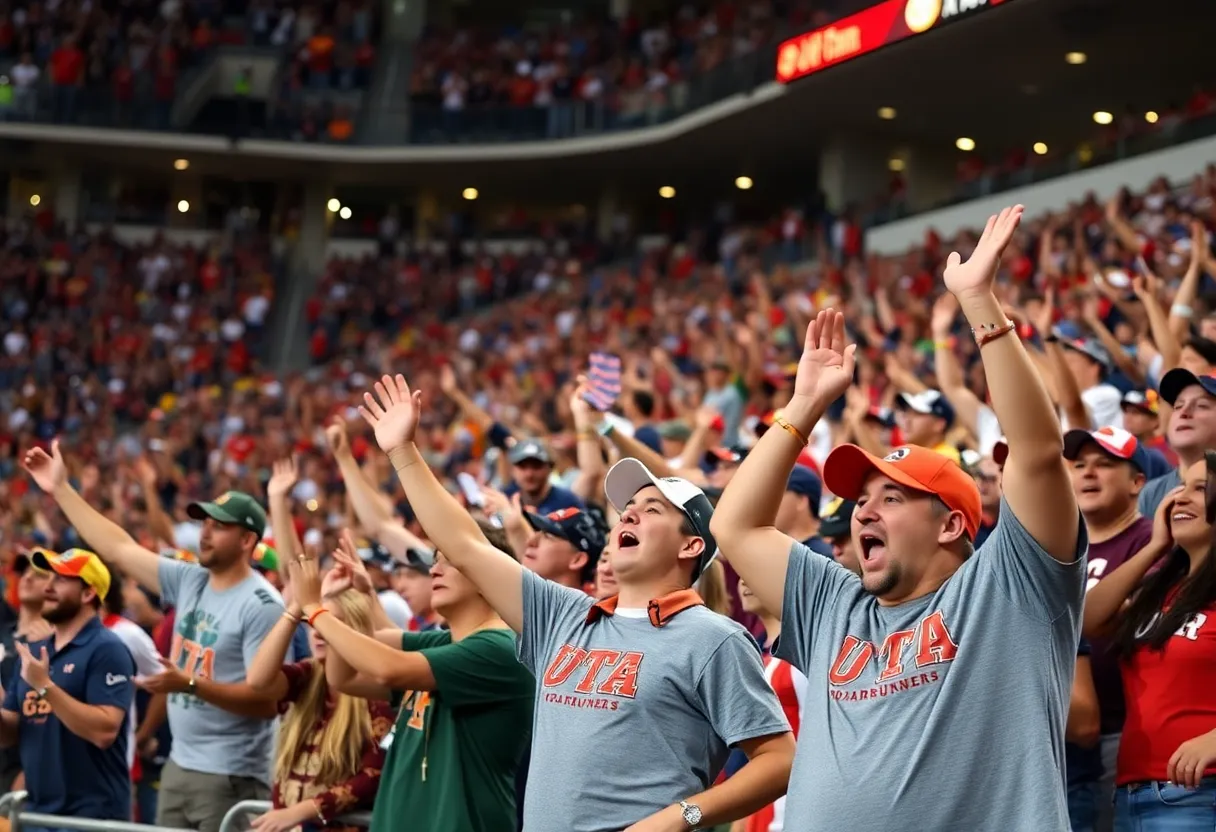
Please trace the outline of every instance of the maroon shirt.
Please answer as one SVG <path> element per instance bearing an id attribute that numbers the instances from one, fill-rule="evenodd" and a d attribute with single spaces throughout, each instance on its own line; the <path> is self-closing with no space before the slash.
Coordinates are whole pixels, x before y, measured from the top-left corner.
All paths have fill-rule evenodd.
<path id="1" fill-rule="evenodd" d="M 1118 734 L 1122 729 L 1125 713 L 1122 679 L 1119 660 L 1110 638 L 1091 638 L 1090 642 L 1092 647 L 1091 662 L 1094 682 L 1100 706 L 1101 734 Z M 1089 578 L 1087 588 L 1091 588 L 1114 571 L 1143 548 L 1151 540 L 1153 523 L 1151 518 L 1140 517 L 1120 533 L 1103 542 L 1090 544 L 1087 565 Z"/>

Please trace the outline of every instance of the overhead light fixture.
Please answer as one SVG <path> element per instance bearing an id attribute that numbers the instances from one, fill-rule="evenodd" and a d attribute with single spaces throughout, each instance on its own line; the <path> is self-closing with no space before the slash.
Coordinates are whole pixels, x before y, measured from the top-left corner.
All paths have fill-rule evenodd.
<path id="1" fill-rule="evenodd" d="M 344 220 L 348 220 L 352 217 L 352 212 L 349 206 L 343 206 L 339 212 L 339 216 Z"/>
<path id="2" fill-rule="evenodd" d="M 38 207 L 41 201 L 40 195 L 36 194 L 32 194 L 29 199 L 29 204 L 33 207 Z"/>
<path id="3" fill-rule="evenodd" d="M 177 208 L 179 212 L 184 214 L 188 212 L 190 207 L 190 203 L 184 199 L 177 202 Z"/>
<path id="4" fill-rule="evenodd" d="M 660 197 L 666 199 L 670 199 L 675 196 L 676 192 L 674 187 L 665 185 L 660 187 L 658 192 Z"/>
<path id="5" fill-rule="evenodd" d="M 1046 143 L 1042 142 L 1035 142 L 1032 147 L 1034 153 L 1038 155 L 1045 155 L 1048 151 L 1048 147 Z"/>
<path id="6" fill-rule="evenodd" d="M 476 200 L 479 196 L 479 191 L 473 187 L 465 187 L 462 192 L 462 198 L 469 201 Z"/>
<path id="7" fill-rule="evenodd" d="M 958 149 L 965 152 L 969 152 L 975 149 L 976 144 L 974 140 L 968 137 L 961 137 L 956 140 L 955 144 Z"/>
<path id="8" fill-rule="evenodd" d="M 1071 65 L 1083 65 L 1087 60 L 1087 56 L 1084 52 L 1076 51 L 1071 51 L 1065 54 L 1065 58 L 1066 62 Z"/>
<path id="9" fill-rule="evenodd" d="M 742 175 L 736 178 L 735 183 L 736 187 L 741 190 L 748 190 L 752 188 L 754 184 L 753 180 L 749 176 Z"/>
<path id="10" fill-rule="evenodd" d="M 879 119 L 890 120 L 896 118 L 897 113 L 894 107 L 887 106 L 879 107 L 878 114 Z"/>
<path id="11" fill-rule="evenodd" d="M 189 168 L 189 161 L 183 158 L 175 159 L 174 166 L 175 170 L 179 171 L 183 171 Z"/>
<path id="12" fill-rule="evenodd" d="M 1146 123 L 1154 124 L 1158 122 L 1159 116 L 1157 112 L 1153 111 L 1147 111 L 1144 116 Z"/>
<path id="13" fill-rule="evenodd" d="M 905 168 L 905 163 L 903 159 L 895 157 L 888 160 L 888 169 L 893 172 L 902 172 Z"/>
<path id="14" fill-rule="evenodd" d="M 1111 113 L 1104 111 L 1098 111 L 1093 114 L 1093 121 L 1100 125 L 1110 125 L 1113 121 L 1113 116 Z"/>
<path id="15" fill-rule="evenodd" d="M 332 213 L 336 213 L 340 210 L 341 206 L 340 201 L 336 198 L 330 198 L 327 203 L 327 207 L 328 211 Z"/>

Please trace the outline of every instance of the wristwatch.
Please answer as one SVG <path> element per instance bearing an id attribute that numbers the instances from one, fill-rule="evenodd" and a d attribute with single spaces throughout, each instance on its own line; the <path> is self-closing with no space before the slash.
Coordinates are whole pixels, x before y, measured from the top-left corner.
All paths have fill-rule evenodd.
<path id="1" fill-rule="evenodd" d="M 49 682 L 43 687 L 35 691 L 36 696 L 38 700 L 45 700 L 46 696 L 53 685 L 54 684 Z"/>
<path id="2" fill-rule="evenodd" d="M 684 801 L 680 801 L 679 805 L 682 811 L 682 817 L 690 829 L 697 829 L 702 821 L 702 811 L 699 806 Z"/>

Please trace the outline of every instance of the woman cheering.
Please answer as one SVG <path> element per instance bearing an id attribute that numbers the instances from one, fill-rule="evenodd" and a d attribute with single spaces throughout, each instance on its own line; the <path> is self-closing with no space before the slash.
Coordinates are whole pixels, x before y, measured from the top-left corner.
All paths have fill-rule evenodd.
<path id="1" fill-rule="evenodd" d="M 1208 451 L 1205 460 L 1187 469 L 1183 484 L 1168 495 L 1157 510 L 1151 542 L 1088 593 L 1084 614 L 1085 635 L 1113 633 L 1120 653 L 1127 712 L 1117 764 L 1116 832 L 1211 832 L 1216 826 L 1216 561 L 1212 558 L 1213 522 L 1216 518 L 1216 453 Z"/>
<path id="2" fill-rule="evenodd" d="M 274 690 L 282 716 L 274 767 L 273 810 L 251 822 L 256 832 L 283 832 L 302 826 L 306 832 L 319 829 L 353 831 L 360 828 L 333 822 L 336 817 L 372 805 L 385 755 L 379 744 L 391 726 L 392 715 L 387 705 L 340 693 L 328 686 L 325 673 L 326 643 L 313 631 L 308 632 L 312 658 L 293 664 L 282 663 L 302 616 L 298 604 L 294 601 L 261 645 L 248 671 L 247 682 L 256 689 Z M 327 574 L 325 588 L 331 613 L 354 631 L 370 634 L 373 620 L 367 598 L 349 588 L 350 576 L 341 566 Z"/>

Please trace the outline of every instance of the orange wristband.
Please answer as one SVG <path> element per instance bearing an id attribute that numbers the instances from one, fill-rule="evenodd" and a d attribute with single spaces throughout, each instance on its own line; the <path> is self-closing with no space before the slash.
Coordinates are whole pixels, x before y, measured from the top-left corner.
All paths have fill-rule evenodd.
<path id="1" fill-rule="evenodd" d="M 799 441 L 803 447 L 807 446 L 809 442 L 808 438 L 801 433 L 796 427 L 780 416 L 775 416 L 773 422 Z"/>
<path id="2" fill-rule="evenodd" d="M 329 612 L 327 608 L 323 606 L 321 606 L 310 615 L 307 620 L 307 623 L 310 628 L 314 628 L 314 621 L 323 613 Z"/>
<path id="3" fill-rule="evenodd" d="M 986 328 L 982 331 L 974 333 L 977 341 L 977 346 L 981 348 L 985 345 L 1015 330 L 1017 326 L 1012 321 L 1008 321 L 1003 325 L 995 326 L 990 329 Z"/>

